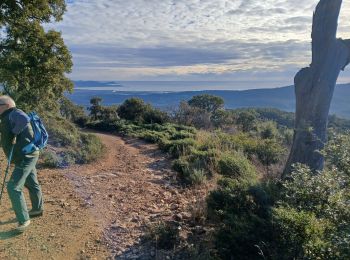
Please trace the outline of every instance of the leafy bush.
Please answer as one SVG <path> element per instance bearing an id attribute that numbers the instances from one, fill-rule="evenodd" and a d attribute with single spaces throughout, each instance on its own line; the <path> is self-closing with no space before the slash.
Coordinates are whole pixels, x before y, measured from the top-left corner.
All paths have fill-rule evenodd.
<path id="1" fill-rule="evenodd" d="M 350 210 L 349 203 L 350 199 L 349 176 L 345 173 L 336 169 L 332 170 L 326 170 L 319 174 L 313 174 L 311 170 L 305 166 L 300 165 L 296 165 L 294 170 L 289 180 L 283 183 L 283 187 L 277 208 L 291 208 L 300 212 L 304 212 L 316 218 L 317 222 L 313 221 L 309 223 L 314 226 L 304 228 L 311 228 L 316 229 L 318 224 L 327 227 L 323 231 L 319 228 L 318 232 L 323 232 L 315 235 L 314 242 L 311 238 L 302 242 L 300 253 L 310 258 L 335 259 L 347 259 L 350 255 L 349 242 L 350 244 Z"/>
<path id="2" fill-rule="evenodd" d="M 105 148 L 98 137 L 92 134 L 87 134 L 83 133 L 82 135 L 81 133 L 81 143 L 80 148 L 77 153 L 79 155 L 77 159 L 78 163 L 86 163 L 94 161 L 102 156 L 105 150 Z"/>
<path id="3" fill-rule="evenodd" d="M 164 222 L 160 222 L 155 225 L 151 226 L 149 226 L 146 235 L 147 238 L 155 242 L 157 248 L 162 249 L 172 249 L 179 241 L 179 229 L 175 226 L 169 223 Z"/>
<path id="4" fill-rule="evenodd" d="M 266 166 L 277 163 L 285 152 L 285 150 L 276 140 L 272 139 L 268 139 L 258 143 L 256 148 L 256 152 L 257 156 L 261 163 L 262 163 Z"/>
<path id="5" fill-rule="evenodd" d="M 208 215 L 209 219 L 219 224 L 218 231 L 215 238 L 216 248 L 221 259 L 232 259 L 233 256 L 238 259 L 254 259 L 258 258 L 260 252 L 271 239 L 271 235 L 270 210 L 269 211 L 270 204 L 269 197 L 264 190 L 253 181 L 248 179 L 239 179 L 223 178 L 218 183 L 219 186 L 217 190 L 211 192 L 207 199 L 208 209 Z"/>
<path id="6" fill-rule="evenodd" d="M 275 122 L 271 121 L 264 121 L 257 124 L 257 129 L 261 138 L 266 139 L 275 139 L 279 138 L 279 132 L 277 128 L 277 124 Z"/>
<path id="7" fill-rule="evenodd" d="M 300 211 L 294 208 L 286 207 L 280 207 L 273 210 L 273 218 L 275 238 L 276 240 L 277 254 L 284 259 L 329 259 L 329 253 L 327 252 L 330 248 L 330 242 L 325 238 L 332 228 L 332 224 L 325 220 L 317 218 L 314 213 L 310 212 Z"/>
<path id="8" fill-rule="evenodd" d="M 188 102 L 188 103 L 191 107 L 195 107 L 207 111 L 205 112 L 213 113 L 219 109 L 223 108 L 224 104 L 224 100 L 220 97 L 208 94 L 200 94 L 202 95 L 197 95 L 192 97 Z"/>
<path id="9" fill-rule="evenodd" d="M 48 150 L 44 150 L 40 155 L 41 161 L 41 166 L 49 168 L 57 168 L 61 166 L 62 164 L 62 158 L 57 155 L 57 154 L 53 152 Z"/>
<path id="10" fill-rule="evenodd" d="M 150 109 L 146 110 L 143 116 L 143 122 L 151 124 L 163 124 L 169 121 L 169 117 L 167 113 L 158 109 L 152 108 L 148 108 Z"/>
<path id="11" fill-rule="evenodd" d="M 65 97 L 63 97 L 60 101 L 60 114 L 65 118 L 72 122 L 77 124 L 80 126 L 84 126 L 88 121 L 88 117 L 85 112 L 83 106 L 75 105 L 72 101 Z"/>
<path id="12" fill-rule="evenodd" d="M 143 117 L 146 111 L 150 110 L 150 105 L 145 104 L 143 100 L 139 98 L 131 98 L 126 100 L 125 100 L 123 104 L 119 106 L 118 111 L 119 116 L 124 119 L 133 121 L 138 122 L 143 122 Z"/>
<path id="13" fill-rule="evenodd" d="M 218 162 L 218 172 L 223 175 L 229 177 L 238 179 L 245 178 L 250 178 L 254 179 L 257 176 L 255 168 L 245 156 L 237 152 L 233 154 L 229 154 L 227 153 L 223 154 Z"/>
<path id="14" fill-rule="evenodd" d="M 75 146 L 78 144 L 79 140 L 79 132 L 75 125 L 67 120 L 61 117 L 48 114 L 49 115 L 44 115 L 43 120 L 48 132 L 50 137 L 49 140 L 50 144 L 51 144 L 58 147 L 64 146 L 62 147 L 69 146 Z"/>
<path id="15" fill-rule="evenodd" d="M 46 114 L 43 119 L 49 133 L 49 144 L 56 147 L 62 147 L 61 151 L 55 154 L 54 152 L 44 152 L 42 156 L 44 164 L 50 167 L 56 167 L 67 166 L 74 163 L 84 163 L 93 161 L 100 157 L 103 151 L 103 146 L 100 140 L 96 136 L 89 134 L 81 133 L 73 123 L 62 117 Z"/>
<path id="16" fill-rule="evenodd" d="M 191 153 L 191 152 L 195 146 L 195 140 L 190 138 L 185 138 L 187 139 L 174 140 L 169 143 L 167 147 L 168 152 L 175 158 L 179 158 L 181 156 L 187 155 Z"/>

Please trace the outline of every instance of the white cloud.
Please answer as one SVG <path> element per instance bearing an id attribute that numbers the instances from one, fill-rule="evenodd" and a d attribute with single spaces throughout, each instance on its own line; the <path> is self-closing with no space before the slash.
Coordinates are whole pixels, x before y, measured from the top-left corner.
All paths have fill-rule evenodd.
<path id="1" fill-rule="evenodd" d="M 282 72 L 288 68 L 296 68 L 308 65 L 310 61 L 310 40 L 312 15 L 318 0 L 214 0 L 98 0 L 77 0 L 68 2 L 68 10 L 62 22 L 54 27 L 63 32 L 64 37 L 73 54 L 75 66 L 72 76 L 93 79 L 115 78 L 134 79 L 147 76 L 156 78 L 174 75 L 188 78 L 197 73 L 202 76 L 206 73 L 211 77 L 217 78 L 226 72 L 233 76 L 235 71 L 264 72 L 264 70 Z M 339 36 L 350 39 L 350 20 L 346 18 L 350 11 L 350 1 L 344 1 L 340 19 Z M 91 73 L 91 67 L 97 68 L 95 73 Z M 101 73 L 105 68 L 109 69 Z"/>

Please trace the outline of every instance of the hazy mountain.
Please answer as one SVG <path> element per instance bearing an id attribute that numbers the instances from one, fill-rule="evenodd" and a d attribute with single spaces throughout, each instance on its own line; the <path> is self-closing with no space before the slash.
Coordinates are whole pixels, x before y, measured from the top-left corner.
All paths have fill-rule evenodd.
<path id="1" fill-rule="evenodd" d="M 228 90 L 214 90 L 196 91 L 174 92 L 165 92 L 135 91 L 133 92 L 105 89 L 103 87 L 119 86 L 114 82 L 87 82 L 81 81 L 76 83 L 77 88 L 73 94 L 69 96 L 74 102 L 88 107 L 90 98 L 94 96 L 99 96 L 103 98 L 103 105 L 120 104 L 126 99 L 132 97 L 138 97 L 155 106 L 165 108 L 171 108 L 175 107 L 183 100 L 189 100 L 192 96 L 205 93 L 219 96 L 224 99 L 226 108 L 257 107 L 271 107 L 280 109 L 286 111 L 295 111 L 295 98 L 293 86 L 269 89 L 257 89 L 240 91 Z M 331 114 L 335 114 L 341 117 L 350 118 L 350 84 L 343 84 L 336 87 L 331 108 Z M 97 87 L 102 87 L 100 91 Z M 95 87 L 92 89 L 89 87 Z"/>

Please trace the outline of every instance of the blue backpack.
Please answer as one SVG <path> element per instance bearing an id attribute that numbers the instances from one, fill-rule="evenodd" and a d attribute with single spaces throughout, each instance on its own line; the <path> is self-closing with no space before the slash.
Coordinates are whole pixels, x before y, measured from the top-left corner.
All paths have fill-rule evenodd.
<path id="1" fill-rule="evenodd" d="M 28 154 L 33 152 L 39 150 L 43 149 L 47 144 L 49 135 L 39 116 L 38 116 L 36 112 L 32 112 L 28 114 L 28 115 L 34 134 L 34 140 L 23 148 L 22 150 L 23 154 Z"/>

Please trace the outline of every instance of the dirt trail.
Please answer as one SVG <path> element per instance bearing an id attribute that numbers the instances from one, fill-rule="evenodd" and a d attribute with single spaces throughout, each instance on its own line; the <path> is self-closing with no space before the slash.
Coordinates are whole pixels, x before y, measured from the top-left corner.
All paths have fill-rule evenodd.
<path id="1" fill-rule="evenodd" d="M 161 259 L 156 249 L 142 244 L 141 238 L 145 231 L 146 225 L 165 219 L 175 219 L 180 220 L 191 217 L 188 211 L 190 206 L 196 205 L 200 191 L 184 189 L 177 185 L 176 174 L 170 168 L 170 161 L 153 145 L 146 144 L 139 140 L 133 139 L 124 140 L 117 136 L 97 133 L 106 146 L 106 155 L 96 163 L 85 165 L 77 165 L 64 169 L 57 170 L 45 169 L 39 170 L 39 177 L 43 190 L 45 205 L 45 212 L 44 217 L 33 219 L 29 231 L 16 237 L 10 230 L 16 225 L 7 194 L 3 197 L 3 204 L 0 209 L 0 259 L 152 259 Z"/>

